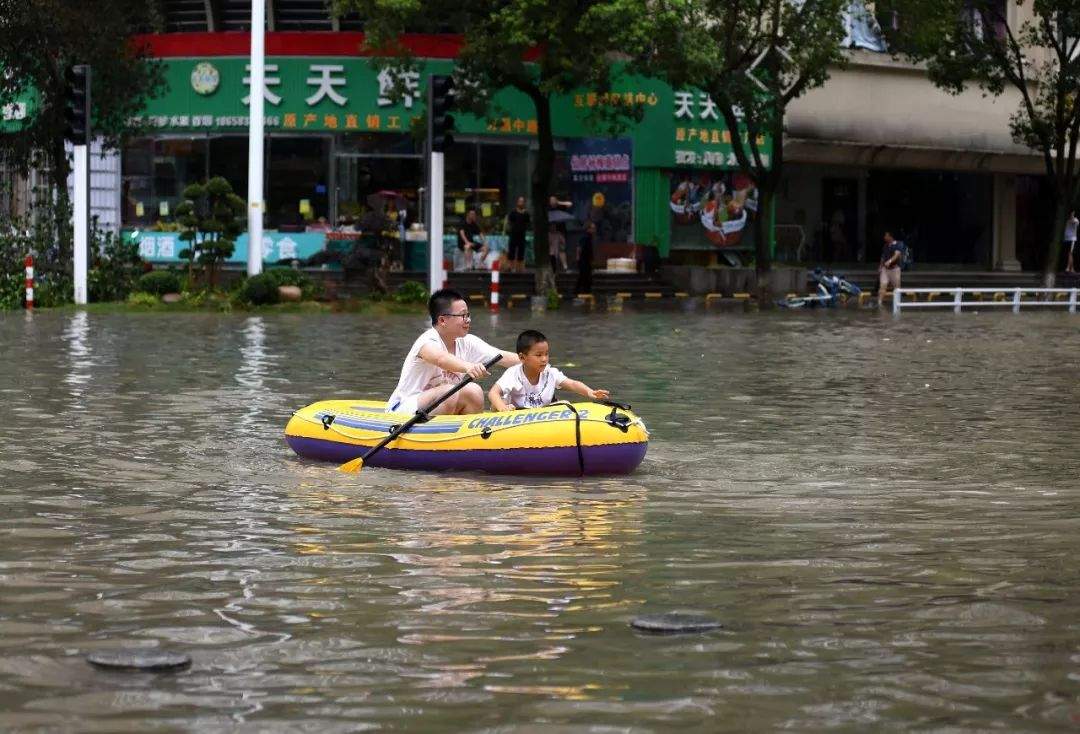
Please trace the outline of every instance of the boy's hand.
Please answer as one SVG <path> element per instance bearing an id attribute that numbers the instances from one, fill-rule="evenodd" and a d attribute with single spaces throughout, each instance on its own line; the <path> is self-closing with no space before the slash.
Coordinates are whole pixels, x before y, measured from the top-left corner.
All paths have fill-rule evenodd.
<path id="1" fill-rule="evenodd" d="M 602 389 L 590 389 L 588 393 L 588 397 L 595 400 L 598 399 L 607 399 L 610 395 L 609 391 Z"/>

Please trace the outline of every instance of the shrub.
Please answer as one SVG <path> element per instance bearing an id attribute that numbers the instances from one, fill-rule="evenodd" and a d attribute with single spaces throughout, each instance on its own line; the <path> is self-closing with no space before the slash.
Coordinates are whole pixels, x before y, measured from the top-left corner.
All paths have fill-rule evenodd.
<path id="1" fill-rule="evenodd" d="M 155 307 L 159 302 L 159 297 L 148 292 L 137 292 L 130 293 L 127 299 L 127 303 L 132 306 L 141 307 Z"/>
<path id="2" fill-rule="evenodd" d="M 285 285 L 296 286 L 300 288 L 303 300 L 310 300 L 314 298 L 319 294 L 320 288 L 319 284 L 315 283 L 309 276 L 301 271 L 290 268 L 271 268 L 264 273 L 272 277 L 279 286 Z"/>
<path id="3" fill-rule="evenodd" d="M 270 272 L 265 272 L 248 278 L 245 282 L 241 292 L 244 301 L 256 305 L 263 305 L 277 303 L 279 299 L 277 278 Z"/>
<path id="4" fill-rule="evenodd" d="M 174 272 L 167 270 L 155 270 L 144 274 L 138 279 L 135 290 L 160 296 L 167 293 L 178 292 L 181 290 L 179 277 Z"/>
<path id="5" fill-rule="evenodd" d="M 393 297 L 396 302 L 404 304 L 421 303 L 426 303 L 428 299 L 429 295 L 426 288 L 420 283 L 413 281 L 406 281 L 398 287 Z"/>
<path id="6" fill-rule="evenodd" d="M 88 285 L 90 300 L 95 301 L 122 301 L 132 291 L 143 270 L 137 242 L 133 239 L 126 240 L 109 231 L 99 229 L 95 226 L 91 232 L 90 251 L 92 255 L 92 267 L 88 274 Z"/>

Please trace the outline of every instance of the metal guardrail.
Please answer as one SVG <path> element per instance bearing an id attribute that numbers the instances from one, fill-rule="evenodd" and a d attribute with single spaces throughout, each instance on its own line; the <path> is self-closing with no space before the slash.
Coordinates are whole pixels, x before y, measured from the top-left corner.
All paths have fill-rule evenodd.
<path id="1" fill-rule="evenodd" d="M 1070 313 L 1076 313 L 1080 289 L 1076 288 L 897 288 L 893 293 L 893 313 L 898 315 L 903 308 L 952 308 L 955 313 L 959 313 L 964 306 L 991 307 L 1011 307 L 1014 313 L 1018 313 L 1022 307 L 1035 306 L 1066 307 Z M 978 300 L 965 300 L 965 296 L 979 295 Z M 982 294 L 993 294 L 989 300 L 982 300 Z M 918 294 L 926 294 L 926 300 L 918 301 Z M 903 300 L 904 295 L 912 296 L 910 300 Z M 1023 297 L 1029 294 L 1034 295 L 1034 299 Z"/>

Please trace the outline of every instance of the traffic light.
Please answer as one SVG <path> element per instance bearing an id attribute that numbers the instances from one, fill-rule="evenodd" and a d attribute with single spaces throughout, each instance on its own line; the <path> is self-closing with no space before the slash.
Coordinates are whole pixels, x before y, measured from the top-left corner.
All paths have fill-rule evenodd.
<path id="1" fill-rule="evenodd" d="M 453 144 L 454 118 L 449 113 L 453 107 L 456 98 L 453 79 L 448 76 L 433 76 L 431 80 L 432 90 L 430 114 L 431 134 L 431 148 L 433 152 L 443 152 Z"/>
<path id="2" fill-rule="evenodd" d="M 90 67 L 86 65 L 74 65 L 68 67 L 65 72 L 65 103 L 64 107 L 65 125 L 64 138 L 75 145 L 86 145 L 91 137 L 90 124 Z"/>

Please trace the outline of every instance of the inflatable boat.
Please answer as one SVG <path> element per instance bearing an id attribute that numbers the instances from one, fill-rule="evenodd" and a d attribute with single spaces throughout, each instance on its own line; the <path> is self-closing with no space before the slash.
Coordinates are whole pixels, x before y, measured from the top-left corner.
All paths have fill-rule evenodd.
<path id="1" fill-rule="evenodd" d="M 412 426 L 365 462 L 366 466 L 413 470 L 452 470 L 481 471 L 496 474 L 564 475 L 609 475 L 630 473 L 644 460 L 649 435 L 642 421 L 625 406 L 613 403 L 559 403 L 540 408 L 468 415 L 436 416 Z M 412 414 L 386 412 L 386 402 L 359 400 L 329 400 L 318 402 L 296 411 L 285 428 L 286 441 L 298 455 L 310 459 L 343 463 L 362 455 L 411 418 Z"/>

